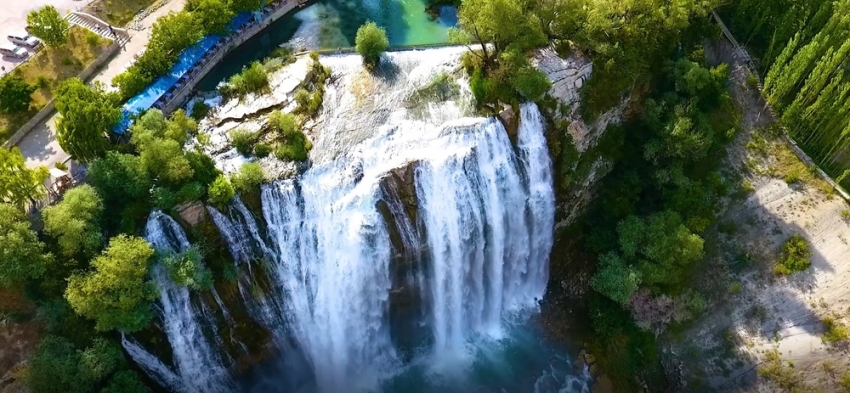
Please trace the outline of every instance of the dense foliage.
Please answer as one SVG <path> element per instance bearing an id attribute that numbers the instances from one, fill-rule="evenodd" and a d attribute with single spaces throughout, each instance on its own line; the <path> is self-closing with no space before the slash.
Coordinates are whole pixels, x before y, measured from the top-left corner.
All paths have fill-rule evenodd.
<path id="1" fill-rule="evenodd" d="M 18 207 L 5 203 L 0 203 L 0 243 L 2 247 L 0 251 L 0 286 L 7 287 L 19 287 L 28 280 L 40 278 L 45 272 L 52 255 L 43 253 L 45 245 L 38 239 L 37 234 L 33 231 L 26 215 Z"/>
<path id="2" fill-rule="evenodd" d="M 847 59 L 850 52 L 850 21 L 846 17 L 850 11 L 850 1 L 842 0 L 833 2 L 824 1 L 800 2 L 780 2 L 781 6 L 765 2 L 747 1 L 735 10 L 735 26 L 739 27 L 751 16 L 744 13 L 760 6 L 771 16 L 764 23 L 777 22 L 745 30 L 758 38 L 754 47 L 765 56 L 764 94 L 768 101 L 781 116 L 781 120 L 797 143 L 815 160 L 816 164 L 838 179 L 843 186 L 850 187 L 850 158 L 846 153 L 850 145 L 850 79 L 847 73 Z M 767 44 L 762 37 L 768 28 L 774 33 Z"/>
<path id="3" fill-rule="evenodd" d="M 179 253 L 169 253 L 161 257 L 161 263 L 168 273 L 172 281 L 179 285 L 185 286 L 191 289 L 201 291 L 209 289 L 212 285 L 213 281 L 212 272 L 203 264 L 201 254 L 197 247 L 191 247 Z"/>
<path id="4" fill-rule="evenodd" d="M 101 249 L 103 242 L 103 236 L 101 230 L 100 222 L 104 207 L 100 197 L 93 187 L 86 185 L 82 185 L 66 192 L 63 199 L 60 203 L 44 208 L 42 215 L 45 233 L 55 237 L 58 243 L 61 254 L 65 257 L 72 257 L 80 253 L 85 257 L 91 257 Z"/>
<path id="5" fill-rule="evenodd" d="M 4 148 L 0 148 L 0 202 L 7 203 L 23 208 L 27 202 L 33 203 L 37 200 L 45 196 L 46 192 L 44 184 L 45 180 L 49 177 L 49 170 L 43 166 L 32 168 L 27 167 L 23 155 L 16 146 L 10 149 Z"/>
<path id="6" fill-rule="evenodd" d="M 36 86 L 28 84 L 24 79 L 17 75 L 13 74 L 8 74 L 0 78 L 0 113 L 7 114 L 13 114 L 27 111 L 32 100 L 31 95 L 37 90 Z"/>
<path id="7" fill-rule="evenodd" d="M 109 135 L 111 127 L 119 121 L 121 114 L 116 96 L 105 92 L 102 85 L 96 83 L 93 87 L 86 86 L 84 82 L 78 78 L 71 78 L 60 83 L 55 94 L 54 104 L 61 117 L 56 121 L 57 140 L 64 151 L 78 161 L 87 162 L 103 156 L 110 147 Z"/>
<path id="8" fill-rule="evenodd" d="M 378 26 L 373 22 L 367 22 L 358 29 L 355 39 L 355 48 L 358 54 L 362 56 L 365 64 L 370 68 L 376 66 L 380 61 L 380 56 L 389 46 L 389 42 L 384 29 Z"/>
<path id="9" fill-rule="evenodd" d="M 259 92 L 268 88 L 268 73 L 264 66 L 259 62 L 254 61 L 239 73 L 232 76 L 227 83 L 220 88 L 220 92 L 226 96 L 234 95 L 242 97 L 250 93 Z"/>
<path id="10" fill-rule="evenodd" d="M 148 263 L 155 252 L 143 238 L 120 235 L 110 239 L 108 248 L 91 262 L 92 267 L 89 271 L 72 275 L 69 279 L 65 296 L 76 312 L 95 321 L 97 330 L 102 331 L 117 329 L 127 332 L 134 332 L 146 327 L 153 316 L 152 310 L 148 302 L 156 298 L 157 293 L 152 283 L 147 280 Z"/>
<path id="11" fill-rule="evenodd" d="M 47 5 L 39 9 L 31 11 L 27 14 L 27 24 L 31 33 L 42 40 L 44 44 L 53 47 L 58 47 L 64 44 L 68 41 L 68 34 L 69 22 L 63 18 L 55 7 L 51 5 Z"/>

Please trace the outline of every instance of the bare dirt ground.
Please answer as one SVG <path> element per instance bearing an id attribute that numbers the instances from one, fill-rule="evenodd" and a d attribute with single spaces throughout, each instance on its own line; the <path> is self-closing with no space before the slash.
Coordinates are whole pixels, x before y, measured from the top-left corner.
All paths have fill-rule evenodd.
<path id="1" fill-rule="evenodd" d="M 665 350 L 667 357 L 678 363 L 686 391 L 806 392 L 820 391 L 829 392 L 850 391 L 850 361 L 847 343 L 823 343 L 824 318 L 830 317 L 847 326 L 850 303 L 850 222 L 841 214 L 850 208 L 840 196 L 829 192 L 829 186 L 810 172 L 791 152 L 784 141 L 773 132 L 767 131 L 772 120 L 755 88 L 747 84 L 748 71 L 732 59 L 725 58 L 732 66 L 731 94 L 742 110 L 742 130 L 729 148 L 726 163 L 727 177 L 741 180 L 740 190 L 727 201 L 718 226 L 706 236 L 709 261 L 700 280 L 703 290 L 711 293 L 716 302 L 701 320 L 673 337 Z M 787 277 L 776 276 L 772 270 L 780 256 L 781 245 L 794 234 L 801 234 L 809 244 L 811 268 Z M 788 184 L 785 179 L 789 171 L 798 171 L 802 170 L 801 180 Z"/>

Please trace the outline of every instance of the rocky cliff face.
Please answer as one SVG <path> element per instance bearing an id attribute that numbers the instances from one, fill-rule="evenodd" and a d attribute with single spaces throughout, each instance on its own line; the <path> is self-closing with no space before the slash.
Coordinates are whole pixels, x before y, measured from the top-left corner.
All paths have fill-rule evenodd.
<path id="1" fill-rule="evenodd" d="M 594 149 L 608 127 L 621 121 L 629 102 L 625 99 L 620 105 L 605 112 L 590 124 L 581 118 L 580 101 L 581 89 L 592 73 L 592 64 L 589 59 L 578 54 L 563 58 L 551 46 L 535 52 L 531 60 L 533 65 L 544 72 L 552 82 L 552 86 L 548 93 L 555 101 L 541 109 L 545 112 L 550 123 L 549 146 L 555 173 L 555 182 L 557 193 L 557 203 L 556 228 L 564 228 L 575 221 L 591 199 L 598 181 L 611 170 L 611 162 L 603 158 L 599 152 Z"/>

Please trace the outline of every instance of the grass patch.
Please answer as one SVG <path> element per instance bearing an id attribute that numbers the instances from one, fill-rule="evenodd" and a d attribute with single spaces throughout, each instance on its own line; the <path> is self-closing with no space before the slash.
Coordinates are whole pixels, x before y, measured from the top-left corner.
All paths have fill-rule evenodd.
<path id="1" fill-rule="evenodd" d="M 161 0 L 96 0 L 85 7 L 83 11 L 109 23 L 114 26 L 124 26 L 133 20 L 136 14 Z"/>
<path id="2" fill-rule="evenodd" d="M 804 381 L 804 377 L 793 369 L 792 363 L 787 365 L 781 361 L 778 351 L 774 349 L 766 353 L 764 363 L 758 367 L 758 375 L 773 382 L 785 391 L 793 392 L 800 391 L 811 391 Z"/>
<path id="3" fill-rule="evenodd" d="M 33 100 L 28 112 L 12 115 L 0 115 L 0 141 L 5 141 L 31 118 L 53 98 L 53 90 L 64 80 L 75 77 L 93 62 L 105 49 L 111 41 L 101 37 L 86 29 L 73 25 L 69 30 L 69 38 L 67 44 L 59 48 L 45 47 L 36 53 L 27 61 L 14 69 L 13 73 L 19 75 L 28 83 L 39 88 L 32 94 Z"/>
<path id="4" fill-rule="evenodd" d="M 834 192 L 833 188 L 825 181 L 818 176 L 816 169 L 807 167 L 793 152 L 787 144 L 781 140 L 777 140 L 771 148 L 771 152 L 776 160 L 775 164 L 771 167 L 770 172 L 772 176 L 782 178 L 786 183 L 791 184 L 801 182 L 809 186 L 815 187 L 823 192 L 828 196 L 832 195 Z"/>
<path id="5" fill-rule="evenodd" d="M 776 275 L 789 275 L 799 271 L 803 271 L 809 268 L 811 264 L 809 259 L 812 254 L 809 250 L 807 242 L 799 234 L 795 234 L 782 245 L 782 254 L 779 262 L 774 269 Z"/>
<path id="6" fill-rule="evenodd" d="M 846 341 L 850 336 L 850 330 L 848 330 L 847 326 L 840 322 L 834 317 L 830 316 L 824 318 L 822 322 L 825 330 L 821 337 L 822 341 L 826 344 L 833 344 L 839 342 Z"/>

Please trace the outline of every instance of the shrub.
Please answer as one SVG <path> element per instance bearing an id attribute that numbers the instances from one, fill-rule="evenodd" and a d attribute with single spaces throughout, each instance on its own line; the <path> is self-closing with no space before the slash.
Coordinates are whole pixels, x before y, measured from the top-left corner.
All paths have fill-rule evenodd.
<path id="1" fill-rule="evenodd" d="M 777 275 L 789 275 L 799 271 L 803 271 L 809 268 L 811 263 L 809 259 L 812 255 L 808 248 L 808 244 L 799 234 L 795 234 L 782 245 L 782 251 L 781 258 L 774 270 Z"/>
<path id="2" fill-rule="evenodd" d="M 297 134 L 287 139 L 288 140 L 284 143 L 279 144 L 275 149 L 274 153 L 277 158 L 281 160 L 296 161 L 302 161 L 307 159 L 308 155 L 308 151 L 312 148 L 312 144 L 305 138 L 303 134 Z"/>
<path id="3" fill-rule="evenodd" d="M 171 279 L 177 284 L 194 290 L 201 291 L 207 290 L 213 285 L 212 273 L 201 261 L 201 255 L 197 247 L 193 246 L 179 253 L 171 253 L 166 255 L 162 258 L 162 262 Z"/>
<path id="4" fill-rule="evenodd" d="M 235 193 L 233 186 L 227 178 L 223 175 L 219 175 L 210 185 L 208 191 L 209 200 L 213 205 L 221 207 L 225 205 L 234 197 Z"/>
<path id="5" fill-rule="evenodd" d="M 755 188 L 750 181 L 746 179 L 742 181 L 742 189 L 745 193 L 750 194 L 754 193 L 755 192 Z"/>
<path id="6" fill-rule="evenodd" d="M 199 100 L 194 103 L 190 116 L 194 119 L 199 121 L 207 115 L 210 111 L 210 107 L 203 102 L 205 101 Z"/>
<path id="7" fill-rule="evenodd" d="M 270 155 L 272 151 L 272 147 L 270 145 L 266 144 L 259 144 L 255 146 L 254 151 L 254 155 L 259 158 L 264 158 Z"/>
<path id="8" fill-rule="evenodd" d="M 378 64 L 381 55 L 389 46 L 389 42 L 384 29 L 379 27 L 373 22 L 367 22 L 358 29 L 355 39 L 355 49 L 363 58 L 365 64 L 370 68 Z"/>
<path id="9" fill-rule="evenodd" d="M 50 79 L 43 75 L 39 75 L 36 81 L 35 86 L 40 89 L 44 89 L 50 87 L 51 82 Z"/>
<path id="10" fill-rule="evenodd" d="M 801 180 L 801 174 L 799 170 L 797 169 L 791 169 L 784 177 L 784 181 L 788 184 L 792 184 L 796 183 Z"/>
<path id="11" fill-rule="evenodd" d="M 827 344 L 831 344 L 847 340 L 850 336 L 850 330 L 841 322 L 830 316 L 823 318 L 824 332 L 821 336 L 822 341 Z"/>
<path id="12" fill-rule="evenodd" d="M 268 125 L 273 130 L 280 134 L 280 136 L 285 137 L 293 135 L 301 132 L 298 122 L 294 114 L 287 113 L 285 114 L 279 111 L 273 111 L 269 117 Z"/>
<path id="13" fill-rule="evenodd" d="M 87 43 L 91 46 L 95 46 L 99 45 L 101 40 L 99 36 L 96 34 L 90 31 L 86 30 L 85 39 Z"/>
<path id="14" fill-rule="evenodd" d="M 36 91 L 36 87 L 28 84 L 24 79 L 19 76 L 13 74 L 4 76 L 0 80 L 0 113 L 20 113 L 27 110 L 32 100 L 31 94 Z"/>
<path id="15" fill-rule="evenodd" d="M 65 163 L 61 162 L 57 162 L 54 164 L 55 168 L 56 168 L 60 170 L 66 171 L 68 170 L 68 166 Z"/>
<path id="16" fill-rule="evenodd" d="M 258 163 L 245 163 L 240 168 L 238 172 L 231 177 L 231 180 L 236 191 L 242 194 L 247 194 L 255 192 L 265 179 L 261 165 Z"/>
<path id="17" fill-rule="evenodd" d="M 244 156 L 250 155 L 253 150 L 254 145 L 259 141 L 259 133 L 240 129 L 236 129 L 229 132 L 231 143 L 236 149 L 238 153 Z"/>
<path id="18" fill-rule="evenodd" d="M 249 93 L 257 92 L 268 86 L 268 74 L 263 65 L 255 61 L 239 73 L 231 77 L 228 83 L 229 88 L 222 91 L 223 95 L 234 94 L 241 97 Z"/>

